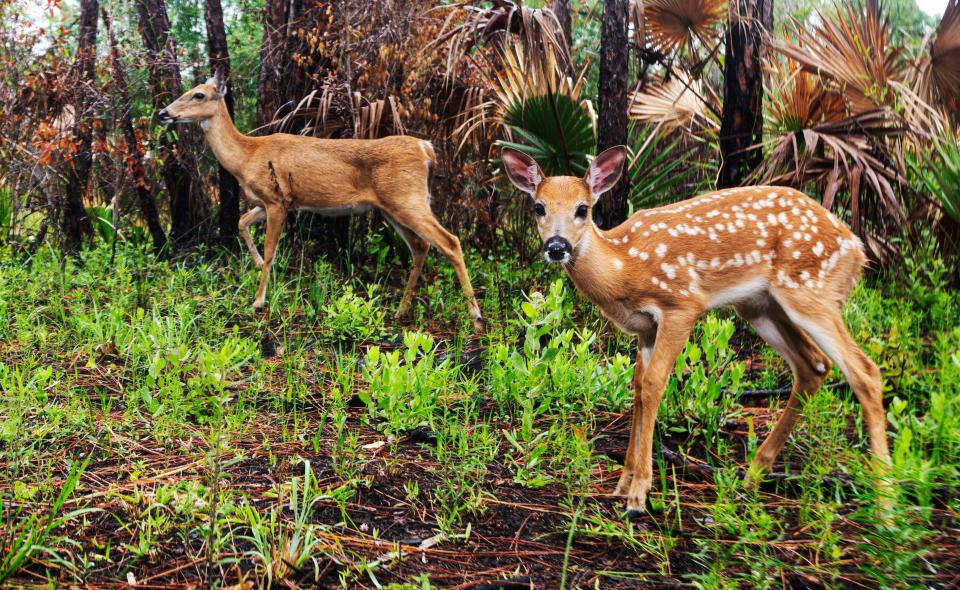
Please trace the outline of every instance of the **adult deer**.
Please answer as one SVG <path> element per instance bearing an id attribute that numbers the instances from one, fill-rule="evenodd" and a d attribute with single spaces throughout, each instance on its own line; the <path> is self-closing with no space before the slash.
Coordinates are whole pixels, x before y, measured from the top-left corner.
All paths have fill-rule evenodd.
<path id="1" fill-rule="evenodd" d="M 239 230 L 258 268 L 263 269 L 254 305 L 255 311 L 263 307 L 270 270 L 285 217 L 291 209 L 309 210 L 332 216 L 355 214 L 373 208 L 378 209 L 406 242 L 412 254 L 412 265 L 397 314 L 402 316 L 410 305 L 430 245 L 436 247 L 453 265 L 467 301 L 470 316 L 476 329 L 482 329 L 481 315 L 464 262 L 459 239 L 443 228 L 430 209 L 429 173 L 437 158 L 429 141 L 403 136 L 395 136 L 374 140 L 323 139 L 280 133 L 261 137 L 247 137 L 236 130 L 223 99 L 225 87 L 214 78 L 188 91 L 158 114 L 162 123 L 199 122 L 207 141 L 220 163 L 236 177 L 247 200 L 253 207 L 240 218 Z M 263 258 L 258 252 L 249 231 L 250 226 L 266 219 Z"/>
<path id="2" fill-rule="evenodd" d="M 502 156 L 507 174 L 517 188 L 533 197 L 537 224 L 547 262 L 561 263 L 574 284 L 621 330 L 638 336 L 638 352 L 634 378 L 634 411 L 624 467 L 615 494 L 627 496 L 628 515 L 642 514 L 652 482 L 652 441 L 656 415 L 666 381 L 697 319 L 711 308 L 731 305 L 790 366 L 795 381 L 783 414 L 754 457 L 749 474 L 754 479 L 771 467 L 794 425 L 803 397 L 818 391 L 833 361 L 844 373 L 862 407 L 878 474 L 885 473 L 889 460 L 880 371 L 861 350 L 845 327 L 840 311 L 865 262 L 861 242 L 829 212 L 802 193 L 789 188 L 764 186 L 723 190 L 662 207 L 641 211 L 616 228 L 603 232 L 592 223 L 591 206 L 620 179 L 627 156 L 626 148 L 614 147 L 595 157 L 584 178 L 562 176 L 545 178 L 534 160 L 522 152 L 504 148 Z"/>

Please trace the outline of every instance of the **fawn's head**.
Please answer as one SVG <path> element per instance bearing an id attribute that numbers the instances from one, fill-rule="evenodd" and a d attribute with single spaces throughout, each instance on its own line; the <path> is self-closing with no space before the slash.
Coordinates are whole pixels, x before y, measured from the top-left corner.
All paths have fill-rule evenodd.
<path id="1" fill-rule="evenodd" d="M 158 113 L 159 121 L 165 124 L 183 122 L 201 122 L 218 114 L 219 110 L 219 102 L 226 93 L 226 85 L 215 78 L 210 78 L 205 83 L 198 85 L 185 93 L 172 103 Z"/>
<path id="2" fill-rule="evenodd" d="M 542 242 L 545 259 L 549 262 L 568 263 L 587 231 L 592 231 L 592 221 L 591 208 L 602 194 L 614 186 L 622 174 L 628 151 L 622 145 L 608 149 L 596 156 L 583 178 L 567 176 L 545 177 L 535 160 L 525 153 L 509 148 L 502 149 L 502 157 L 507 175 L 515 186 L 533 198 L 537 225 Z"/>

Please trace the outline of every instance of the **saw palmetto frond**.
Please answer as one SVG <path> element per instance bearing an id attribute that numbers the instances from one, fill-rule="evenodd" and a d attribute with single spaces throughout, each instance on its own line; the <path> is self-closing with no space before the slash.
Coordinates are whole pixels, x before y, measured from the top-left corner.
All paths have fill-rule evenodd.
<path id="1" fill-rule="evenodd" d="M 779 41 L 773 45 L 782 54 L 798 63 L 805 71 L 821 76 L 828 88 L 844 99 L 853 115 L 893 105 L 894 96 L 889 82 L 903 79 L 903 63 L 900 50 L 891 43 L 889 23 L 874 2 L 855 1 L 839 5 L 832 15 L 820 14 L 820 24 L 812 26 L 797 26 L 797 42 Z"/>
<path id="2" fill-rule="evenodd" d="M 705 42 L 718 36 L 716 25 L 724 19 L 726 7 L 726 0 L 635 0 L 642 16 L 644 29 L 650 44 L 666 52 L 673 52 L 685 46 L 689 47 L 697 40 Z"/>
<path id="3" fill-rule="evenodd" d="M 921 54 L 914 64 L 915 69 L 913 88 L 917 95 L 930 105 L 952 114 L 956 120 L 960 111 L 960 0 L 949 0 L 941 20 L 933 35 L 926 40 Z"/>
<path id="4" fill-rule="evenodd" d="M 710 108 L 701 82 L 693 79 L 681 72 L 676 72 L 670 79 L 642 90 L 630 93 L 628 115 L 631 119 L 660 126 L 667 131 L 680 127 L 686 128 L 698 122 L 708 129 L 720 129 L 717 121 Z"/>

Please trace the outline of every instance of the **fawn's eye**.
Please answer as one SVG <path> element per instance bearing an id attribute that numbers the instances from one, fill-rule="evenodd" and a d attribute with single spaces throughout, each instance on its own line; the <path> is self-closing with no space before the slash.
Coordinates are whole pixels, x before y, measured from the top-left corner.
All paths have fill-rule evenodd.
<path id="1" fill-rule="evenodd" d="M 205 97 L 204 93 L 200 92 L 198 92 L 193 95 L 193 99 L 196 100 L 203 100 Z"/>
<path id="2" fill-rule="evenodd" d="M 545 215 L 545 208 L 543 204 L 541 203 L 536 203 L 534 206 L 534 211 L 537 216 L 541 217 Z"/>
<path id="3" fill-rule="evenodd" d="M 588 208 L 586 204 L 580 204 L 577 208 L 574 215 L 578 218 L 585 218 L 588 212 Z"/>

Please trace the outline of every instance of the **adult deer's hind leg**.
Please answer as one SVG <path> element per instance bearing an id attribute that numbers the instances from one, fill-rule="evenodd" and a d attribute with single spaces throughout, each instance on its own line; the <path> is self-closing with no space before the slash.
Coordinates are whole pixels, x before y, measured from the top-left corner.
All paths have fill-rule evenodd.
<path id="1" fill-rule="evenodd" d="M 411 269 L 406 282 L 402 298 L 397 310 L 395 317 L 399 318 L 406 313 L 413 299 L 417 285 L 430 245 L 424 241 L 414 232 L 399 223 L 384 212 L 384 216 L 403 239 L 411 253 L 412 262 Z"/>
<path id="2" fill-rule="evenodd" d="M 466 299 L 470 316 L 475 329 L 483 330 L 482 315 L 474 293 L 464 260 L 459 239 L 444 228 L 429 211 L 424 212 L 396 211 L 394 217 L 397 223 L 410 229 L 426 242 L 435 247 L 446 257 L 454 268 Z"/>
<path id="3" fill-rule="evenodd" d="M 793 377 L 792 391 L 781 415 L 774 428 L 761 445 L 752 461 L 748 476 L 749 480 L 755 480 L 768 471 L 783 448 L 790 433 L 795 424 L 803 400 L 818 391 L 830 368 L 830 361 L 816 346 L 807 335 L 794 324 L 775 301 L 771 300 L 761 307 L 737 306 L 737 312 L 754 327 L 758 334 L 775 350 L 781 355 L 790 367 Z"/>

